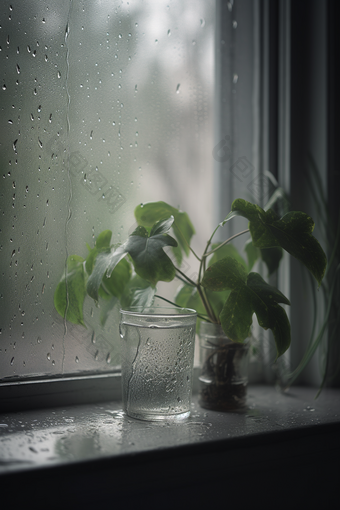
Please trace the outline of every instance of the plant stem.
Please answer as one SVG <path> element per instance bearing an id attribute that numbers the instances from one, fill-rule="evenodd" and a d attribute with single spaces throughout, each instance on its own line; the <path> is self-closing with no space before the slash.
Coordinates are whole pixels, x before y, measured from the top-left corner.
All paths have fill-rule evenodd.
<path id="1" fill-rule="evenodd" d="M 249 228 L 245 230 L 240 232 L 230 237 L 230 238 L 223 242 L 218 246 L 214 249 L 209 252 L 203 254 L 202 258 L 203 259 L 215 252 L 223 246 L 227 244 L 232 240 L 237 237 L 246 233 L 249 232 Z"/>
<path id="2" fill-rule="evenodd" d="M 195 287 L 197 287 L 197 284 L 192 280 L 188 277 L 181 271 L 177 268 L 175 268 L 178 273 L 182 275 L 185 280 Z"/>
<path id="3" fill-rule="evenodd" d="M 159 295 L 155 294 L 154 298 L 158 298 L 165 301 L 174 306 L 179 308 L 183 308 L 182 306 L 175 303 Z M 211 322 L 207 316 L 203 316 L 203 315 L 197 313 L 197 316 L 203 320 L 210 322 Z"/>
<path id="4" fill-rule="evenodd" d="M 181 237 L 185 243 L 188 247 L 189 249 L 199 262 L 200 261 L 202 260 L 199 257 L 191 247 L 181 230 L 175 222 L 173 225 L 174 230 L 176 228 L 179 232 L 181 236 Z"/>
<path id="5" fill-rule="evenodd" d="M 188 285 L 188 284 L 194 287 L 196 287 L 196 283 L 195 285 L 188 282 L 188 281 L 177 274 L 175 275 L 177 279 L 178 279 L 184 283 Z"/>
<path id="6" fill-rule="evenodd" d="M 211 305 L 207 295 L 206 294 L 205 289 L 201 287 L 201 285 L 200 284 L 197 288 L 199 294 L 203 304 L 210 318 L 213 323 L 218 323 L 218 320 Z"/>

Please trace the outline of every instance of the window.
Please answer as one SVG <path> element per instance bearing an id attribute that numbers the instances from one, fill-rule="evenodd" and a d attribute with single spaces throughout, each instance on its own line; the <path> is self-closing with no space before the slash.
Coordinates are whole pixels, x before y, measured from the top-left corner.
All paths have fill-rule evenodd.
<path id="1" fill-rule="evenodd" d="M 19 7 L 14 1 L 3 6 L 0 34 L 2 80 L 0 100 L 1 116 L 1 295 L 0 376 L 3 382 L 46 377 L 112 373 L 119 363 L 119 345 L 116 323 L 117 309 L 104 327 L 100 326 L 99 311 L 90 299 L 85 304 L 85 328 L 64 322 L 54 309 L 52 295 L 63 273 L 67 256 L 75 253 L 86 257 L 88 243 L 93 245 L 95 237 L 106 228 L 113 230 L 113 243 L 123 240 L 134 226 L 133 210 L 141 201 L 164 200 L 189 212 L 200 227 L 198 242 L 205 240 L 211 229 L 212 179 L 214 51 L 214 1 L 145 1 L 37 2 L 32 0 Z"/>
<path id="2" fill-rule="evenodd" d="M 86 255 L 87 247 L 103 229 L 111 228 L 115 242 L 124 239 L 134 226 L 133 208 L 140 202 L 162 199 L 186 210 L 200 229 L 194 241 L 201 247 L 215 224 L 225 217 L 234 198 L 241 197 L 265 204 L 276 178 L 290 195 L 294 204 L 312 215 L 315 210 L 301 176 L 304 156 L 311 150 L 321 170 L 324 188 L 329 195 L 333 218 L 337 219 L 334 191 L 338 185 L 334 144 L 336 100 L 331 69 L 337 55 L 332 37 L 335 2 L 292 2 L 288 0 L 180 1 L 94 1 L 29 2 L 19 8 L 14 1 L 3 8 L 0 32 L 1 87 L 0 92 L 1 124 L 1 271 L 0 378 L 4 383 L 50 377 L 73 379 L 75 385 L 92 374 L 105 388 L 105 379 L 115 372 L 120 359 L 114 312 L 104 329 L 98 319 L 100 311 L 88 300 L 85 304 L 86 329 L 63 322 L 53 307 L 53 293 L 65 267 L 66 257 L 74 253 Z M 300 273 L 293 263 L 291 277 L 287 278 L 288 260 L 277 286 L 292 299 L 291 322 L 297 337 L 285 362 L 296 367 L 308 342 L 311 305 L 305 303 L 303 285 L 294 286 Z M 301 379 L 304 383 L 319 384 L 317 360 Z M 263 348 L 264 363 L 260 377 L 273 382 L 269 353 Z M 193 271 L 190 259 L 185 271 Z M 324 59 L 330 49 L 330 61 Z"/>

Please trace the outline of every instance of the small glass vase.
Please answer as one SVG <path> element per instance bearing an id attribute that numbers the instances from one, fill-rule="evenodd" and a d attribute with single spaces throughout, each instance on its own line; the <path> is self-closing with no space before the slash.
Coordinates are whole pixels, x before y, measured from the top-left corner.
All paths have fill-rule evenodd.
<path id="1" fill-rule="evenodd" d="M 195 333 L 197 313 L 193 310 L 179 308 L 161 307 L 143 308 L 139 307 L 120 311 L 120 335 L 122 342 L 122 387 L 123 409 L 128 416 L 139 419 L 155 421 L 166 420 L 181 420 L 187 418 L 190 414 L 192 390 L 192 376 L 194 355 Z"/>
<path id="2" fill-rule="evenodd" d="M 201 322 L 199 335 L 200 343 L 200 356 L 201 372 L 199 378 L 199 403 L 201 407 L 208 409 L 220 411 L 230 411 L 244 408 L 246 404 L 248 377 L 249 348 L 248 343 L 241 344 L 231 341 L 225 334 L 220 325 L 205 322 Z"/>

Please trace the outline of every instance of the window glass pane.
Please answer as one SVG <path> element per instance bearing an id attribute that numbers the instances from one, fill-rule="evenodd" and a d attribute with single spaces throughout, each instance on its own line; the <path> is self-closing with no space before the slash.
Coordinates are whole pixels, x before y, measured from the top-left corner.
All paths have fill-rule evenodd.
<path id="1" fill-rule="evenodd" d="M 67 256 L 74 254 L 87 257 L 86 243 L 93 246 L 95 237 L 104 229 L 112 229 L 112 242 L 123 241 L 134 226 L 133 210 L 138 203 L 153 200 L 164 200 L 187 211 L 199 230 L 195 241 L 200 247 L 210 233 L 213 158 L 212 154 L 213 38 L 214 2 L 201 0 L 95 1 L 29 1 L 22 3 L 5 3 L 2 7 L 0 35 L 2 80 L 0 92 L 1 166 L 1 204 L 0 377 L 7 380 L 14 377 L 110 370 L 119 363 L 119 345 L 116 323 L 117 311 L 112 313 L 104 328 L 100 324 L 100 311 L 88 297 L 84 307 L 85 328 L 64 322 L 54 309 L 53 294 L 64 270 Z M 193 274 L 190 261 L 185 269 Z"/>

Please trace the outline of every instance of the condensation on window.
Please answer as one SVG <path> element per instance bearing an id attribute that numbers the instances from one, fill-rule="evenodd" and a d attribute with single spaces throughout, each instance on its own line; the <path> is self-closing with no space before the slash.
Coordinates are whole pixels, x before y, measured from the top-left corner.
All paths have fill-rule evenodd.
<path id="1" fill-rule="evenodd" d="M 212 127 L 214 2 L 201 0 L 91 1 L 28 1 L 22 2 L 2 2 L 0 41 L 1 82 L 0 86 L 1 132 L 0 142 L 1 214 L 0 250 L 1 264 L 0 313 L 0 378 L 7 381 L 12 378 L 108 371 L 119 364 L 119 336 L 117 332 L 117 311 L 112 313 L 105 327 L 101 326 L 98 309 L 90 298 L 85 300 L 84 317 L 86 328 L 67 323 L 56 312 L 53 301 L 54 291 L 63 273 L 67 256 L 77 254 L 86 257 L 88 244 L 92 247 L 96 237 L 103 229 L 112 229 L 112 242 L 122 242 L 135 225 L 133 210 L 138 203 L 156 200 L 164 200 L 188 212 L 199 231 L 195 241 L 198 245 L 208 238 L 211 226 L 209 212 L 212 200 L 213 136 Z M 186 270 L 193 272 L 188 262 Z"/>

